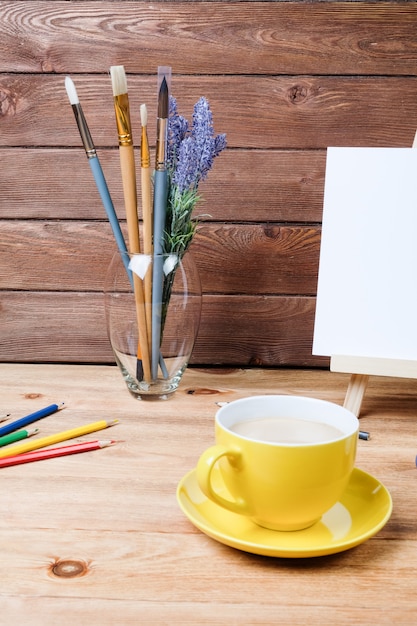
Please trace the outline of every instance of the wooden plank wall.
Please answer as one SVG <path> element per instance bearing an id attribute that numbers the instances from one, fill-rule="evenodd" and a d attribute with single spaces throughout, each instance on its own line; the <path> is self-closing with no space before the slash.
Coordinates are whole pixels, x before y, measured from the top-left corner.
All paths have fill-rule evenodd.
<path id="1" fill-rule="evenodd" d="M 104 323 L 102 292 L 104 273 L 115 247 L 80 141 L 64 86 L 66 73 L 74 79 L 120 218 L 124 216 L 109 67 L 123 63 L 127 71 L 134 126 L 139 139 L 139 104 L 146 102 L 151 113 L 156 102 L 156 66 L 173 66 L 172 90 L 184 115 L 190 116 L 193 103 L 203 94 L 210 100 L 217 132 L 227 132 L 228 149 L 218 160 L 202 190 L 205 200 L 199 210 L 210 215 L 203 221 L 192 249 L 201 273 L 204 295 L 202 324 L 193 357 L 194 365 L 326 366 L 328 361 L 311 356 L 320 237 L 326 146 L 411 146 L 417 126 L 417 5 L 413 2 L 236 2 L 28 1 L 0 1 L 0 361 L 113 363 Z M 150 114 L 149 135 L 154 138 L 155 122 Z"/>

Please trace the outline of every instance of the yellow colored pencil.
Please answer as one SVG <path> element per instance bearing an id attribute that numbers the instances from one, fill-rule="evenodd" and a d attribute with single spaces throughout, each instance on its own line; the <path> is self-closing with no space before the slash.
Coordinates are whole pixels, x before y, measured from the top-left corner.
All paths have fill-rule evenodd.
<path id="1" fill-rule="evenodd" d="M 79 427 L 37 439 L 33 439 L 29 442 L 23 443 L 9 447 L 0 451 L 0 458 L 4 458 L 28 452 L 64 441 L 97 431 L 111 426 L 119 422 L 116 420 L 109 422 L 102 420 Z"/>

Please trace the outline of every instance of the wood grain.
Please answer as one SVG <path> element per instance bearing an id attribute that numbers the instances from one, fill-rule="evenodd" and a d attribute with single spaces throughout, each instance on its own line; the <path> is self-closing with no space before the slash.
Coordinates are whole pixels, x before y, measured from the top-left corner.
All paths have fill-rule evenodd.
<path id="1" fill-rule="evenodd" d="M 297 369 L 189 369 L 173 399 L 167 402 L 137 403 L 130 397 L 117 367 L 64 365 L 0 364 L 0 406 L 8 408 L 17 418 L 57 400 L 65 400 L 66 409 L 40 422 L 44 434 L 55 433 L 60 423 L 72 427 L 100 419 L 120 418 L 111 433 L 119 442 L 111 448 L 87 454 L 2 469 L 7 486 L 2 495 L 4 514 L 0 517 L 2 601 L 3 622 L 45 626 L 89 623 L 93 626 L 113 626 L 117 624 L 232 624 L 323 625 L 333 621 L 344 626 L 412 625 L 416 614 L 415 575 L 417 564 L 415 506 L 411 496 L 415 482 L 415 443 L 417 435 L 415 380 L 371 377 L 365 400 L 361 427 L 371 433 L 370 441 L 358 441 L 357 466 L 379 479 L 390 490 L 394 504 L 391 519 L 374 537 L 353 549 L 332 556 L 308 559 L 288 559 L 260 557 L 224 546 L 196 529 L 179 509 L 175 495 L 177 484 L 195 466 L 201 452 L 214 442 L 214 416 L 218 402 L 267 393 L 301 394 L 342 404 L 349 377 L 343 374 Z"/>
<path id="2" fill-rule="evenodd" d="M 216 132 L 227 132 L 228 146 L 232 148 L 293 149 L 321 149 L 336 145 L 407 146 L 412 144 L 417 124 L 415 104 L 417 77 L 349 77 L 309 76 L 285 77 L 239 76 L 190 76 L 173 76 L 172 92 L 178 99 L 179 109 L 185 117 L 191 118 L 194 103 L 204 94 L 209 100 L 213 113 Z M 68 103 L 62 76 L 10 74 L 0 76 L 0 146 L 79 146 L 80 141 L 71 109 Z M 97 146 L 116 147 L 117 141 L 109 77 L 82 75 L 76 81 L 78 94 Z M 139 139 L 140 133 L 139 109 L 142 102 L 149 103 L 149 137 L 155 137 L 156 108 L 152 111 L 152 104 L 155 100 L 155 77 L 133 75 L 128 77 L 129 96 L 133 110 L 132 124 Z"/>
<path id="3" fill-rule="evenodd" d="M 203 297 L 203 309 L 199 333 L 192 357 L 192 364 L 262 365 L 267 366 L 281 365 L 328 366 L 328 359 L 311 356 L 312 335 L 315 303 L 314 298 L 301 297 L 208 295 Z M 1 295 L 0 310 L 3 322 L 0 332 L 1 358 L 5 362 L 15 361 L 28 362 L 111 363 L 115 362 L 106 333 L 103 296 L 97 293 L 81 292 L 3 291 Z"/>
<path id="4" fill-rule="evenodd" d="M 320 223 L 322 213 L 326 150 L 251 150 L 237 149 L 225 151 L 216 162 L 207 180 L 201 184 L 202 199 L 195 212 L 203 215 L 203 221 L 242 221 L 252 223 L 270 221 Z M 1 187 L 0 218 L 25 219 L 93 220 L 104 219 L 105 214 L 82 147 L 64 149 L 57 148 L 0 148 L 0 183 Z M 118 151 L 110 149 L 99 149 L 99 157 L 119 218 L 125 218 Z"/>
<path id="5" fill-rule="evenodd" d="M 65 74 L 72 75 L 97 148 L 122 228 L 126 227 L 109 66 L 124 63 L 127 73 L 135 143 L 139 151 L 140 105 L 145 102 L 149 112 L 149 138 L 154 150 L 156 127 L 156 66 L 168 64 L 173 68 L 172 93 L 177 97 L 180 112 L 190 118 L 194 102 L 203 94 L 210 100 L 216 132 L 227 132 L 228 146 L 201 187 L 202 200 L 195 212 L 202 215 L 200 228 L 192 249 L 201 275 L 206 308 L 192 362 L 197 363 L 321 366 L 324 361 L 311 356 L 327 146 L 411 146 L 417 126 L 417 4 L 412 2 L 265 2 L 157 1 L 152 3 L 124 1 L 10 1 L 0 2 L 0 360 L 108 362 L 111 358 L 99 304 L 106 269 L 115 246 L 83 149 L 64 85 Z"/>
<path id="6" fill-rule="evenodd" d="M 89 71 L 104 73 L 103 58 L 109 66 L 124 63 L 129 73 L 153 73 L 158 65 L 172 64 L 178 73 L 240 74 L 358 74 L 358 66 L 362 73 L 386 75 L 391 74 L 416 75 L 415 54 L 415 34 L 417 26 L 417 11 L 413 3 L 373 2 L 155 2 L 151 4 L 140 2 L 85 1 L 72 3 L 38 1 L 16 2 L 12 0 L 0 6 L 0 62 L 4 72 L 65 72 L 84 73 L 88 62 Z"/>
<path id="7" fill-rule="evenodd" d="M 248 296 L 223 296 L 207 296 L 203 301 L 203 317 L 193 357 L 193 363 L 212 364 L 216 365 L 244 363 L 248 366 L 303 366 L 307 367 L 328 365 L 328 359 L 311 355 L 314 320 L 315 299 L 306 297 Z M 204 355 L 209 352 L 211 356 L 206 360 Z"/>
<path id="8" fill-rule="evenodd" d="M 253 225 L 241 224 L 201 224 L 191 249 L 201 276 L 203 293 L 258 294 L 300 294 L 315 295 L 316 291 L 320 240 L 320 229 L 316 227 L 296 226 L 282 226 L 270 223 Z M 4 220 L 0 233 L 0 289 L 63 291 L 103 291 L 106 272 L 113 255 L 117 251 L 108 222 L 50 221 L 19 221 L 18 231 L 15 222 Z M 227 268 L 227 272 L 222 272 L 221 268 Z"/>

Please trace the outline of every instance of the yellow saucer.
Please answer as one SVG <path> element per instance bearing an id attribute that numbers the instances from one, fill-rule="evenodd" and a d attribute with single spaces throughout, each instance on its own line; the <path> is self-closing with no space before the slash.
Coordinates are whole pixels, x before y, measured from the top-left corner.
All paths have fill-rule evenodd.
<path id="1" fill-rule="evenodd" d="M 313 526 L 305 530 L 286 532 L 269 530 L 258 526 L 245 517 L 226 510 L 209 500 L 201 491 L 198 485 L 195 470 L 187 474 L 180 482 L 177 489 L 177 501 L 184 514 L 198 529 L 214 539 L 226 545 L 251 553 L 268 556 L 293 558 L 321 556 L 340 552 L 356 546 L 373 536 L 385 525 L 391 515 L 392 503 L 390 493 L 377 479 L 361 470 L 354 468 L 347 488 L 341 499 Z M 228 494 L 221 478 L 219 470 L 215 469 L 213 473 L 213 481 L 219 491 L 227 498 Z"/>

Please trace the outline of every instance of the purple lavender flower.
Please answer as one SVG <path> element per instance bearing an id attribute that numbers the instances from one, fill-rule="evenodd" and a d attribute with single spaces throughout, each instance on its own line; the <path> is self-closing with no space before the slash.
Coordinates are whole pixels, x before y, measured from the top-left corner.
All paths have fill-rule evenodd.
<path id="1" fill-rule="evenodd" d="M 176 99 L 171 96 L 169 102 L 167 165 L 169 180 L 169 189 L 165 230 L 165 252 L 174 252 L 180 255 L 184 254 L 191 242 L 196 230 L 197 220 L 191 217 L 195 204 L 199 201 L 198 188 L 199 182 L 205 179 L 213 164 L 213 160 L 226 146 L 226 134 L 214 135 L 212 115 L 207 98 L 201 97 L 195 105 L 193 112 L 193 121 L 191 129 L 187 120 L 178 114 Z"/>
<path id="2" fill-rule="evenodd" d="M 227 143 L 226 139 L 226 135 L 224 132 L 223 134 L 219 134 L 215 137 L 214 142 L 214 147 L 213 158 L 219 155 L 221 151 L 223 151 L 226 147 Z"/>
<path id="3" fill-rule="evenodd" d="M 189 132 L 189 125 L 187 120 L 182 116 L 178 114 L 177 107 L 177 101 L 173 96 L 169 96 L 169 115 L 168 134 L 167 161 L 168 167 L 171 171 L 175 170 L 178 160 L 179 151 L 181 143 L 186 137 Z"/>
<path id="4" fill-rule="evenodd" d="M 214 136 L 212 113 L 206 98 L 201 97 L 195 105 L 193 112 L 193 122 L 191 130 L 187 120 L 178 114 L 176 98 L 170 96 L 170 110 L 168 140 L 168 167 L 171 173 L 172 182 L 180 187 L 181 193 L 187 189 L 197 189 L 200 180 L 204 180 L 212 167 L 214 158 L 226 147 L 226 138 L 225 134 Z"/>
<path id="5" fill-rule="evenodd" d="M 187 137 L 181 142 L 178 153 L 177 166 L 172 176 L 172 183 L 177 187 L 180 194 L 195 186 L 196 171 L 198 171 L 198 154 L 195 142 L 191 136 Z"/>
<path id="6" fill-rule="evenodd" d="M 191 135 L 194 138 L 198 155 L 198 169 L 196 172 L 197 181 L 205 179 L 213 164 L 214 152 L 214 133 L 212 115 L 208 101 L 202 96 L 194 106 L 193 119 L 193 125 Z"/>

